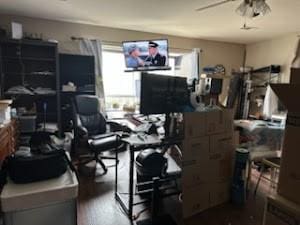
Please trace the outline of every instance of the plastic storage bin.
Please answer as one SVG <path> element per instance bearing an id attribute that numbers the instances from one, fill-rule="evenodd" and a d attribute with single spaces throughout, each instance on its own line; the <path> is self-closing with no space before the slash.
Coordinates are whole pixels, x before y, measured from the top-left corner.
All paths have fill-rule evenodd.
<path id="1" fill-rule="evenodd" d="M 20 128 L 21 133 L 24 133 L 35 132 L 36 128 L 36 118 L 38 118 L 34 115 L 28 115 L 24 116 L 19 116 Z"/>

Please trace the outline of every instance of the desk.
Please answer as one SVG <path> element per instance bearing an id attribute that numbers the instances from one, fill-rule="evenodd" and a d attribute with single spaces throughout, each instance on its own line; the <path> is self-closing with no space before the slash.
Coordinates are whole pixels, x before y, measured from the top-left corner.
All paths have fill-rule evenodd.
<path id="1" fill-rule="evenodd" d="M 119 203 L 130 219 L 132 219 L 133 213 L 133 206 L 136 205 L 141 204 L 147 202 L 145 201 L 135 203 L 134 200 L 134 169 L 135 155 L 134 157 L 135 152 L 143 150 L 147 148 L 157 148 L 174 145 L 180 143 L 181 141 L 182 140 L 164 141 L 163 141 L 157 136 L 148 135 L 144 140 L 144 141 L 140 139 L 135 135 L 133 135 L 128 138 L 123 138 L 122 140 L 128 147 L 129 145 L 129 155 L 130 153 L 129 162 L 129 182 L 128 205 L 125 203 L 121 193 L 118 192 L 118 165 L 116 162 L 115 173 L 115 197 L 116 199 Z M 116 160 L 118 160 L 118 151 L 116 151 Z M 168 196 L 175 194 L 175 193 L 171 193 L 173 194 L 168 194 Z M 176 194 L 179 194 L 178 191 Z"/>

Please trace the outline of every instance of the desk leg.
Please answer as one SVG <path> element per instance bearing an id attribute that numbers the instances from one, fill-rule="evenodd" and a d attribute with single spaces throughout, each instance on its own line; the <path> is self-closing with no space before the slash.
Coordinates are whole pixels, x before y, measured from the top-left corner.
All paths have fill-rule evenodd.
<path id="1" fill-rule="evenodd" d="M 115 169 L 115 196 L 117 195 L 118 189 L 118 147 L 116 147 L 115 152 L 115 157 L 116 159 L 115 164 L 116 162 Z M 119 142 L 119 137 L 117 137 L 118 139 Z"/>
<path id="2" fill-rule="evenodd" d="M 249 193 L 250 189 L 249 184 L 250 186 L 252 171 L 252 162 L 253 161 L 249 160 L 248 159 L 246 167 L 247 169 L 246 187 L 246 193 Z"/>
<path id="3" fill-rule="evenodd" d="M 132 146 L 130 146 L 130 160 L 129 177 L 129 208 L 128 206 L 129 211 L 128 215 L 131 221 L 132 218 L 133 212 L 133 196 L 134 174 L 134 160 L 135 162 L 134 155 L 134 147 Z"/>

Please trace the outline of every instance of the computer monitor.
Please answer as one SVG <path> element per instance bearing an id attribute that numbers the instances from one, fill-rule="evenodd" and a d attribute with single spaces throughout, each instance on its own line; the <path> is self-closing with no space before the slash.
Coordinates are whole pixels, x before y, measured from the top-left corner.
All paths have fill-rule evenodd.
<path id="1" fill-rule="evenodd" d="M 145 115 L 154 114 L 168 114 L 174 112 L 183 112 L 185 106 L 188 105 L 189 97 L 188 93 L 187 78 L 170 76 L 152 74 L 146 73 L 142 73 L 141 78 L 141 85 L 140 108 L 140 113 Z"/>

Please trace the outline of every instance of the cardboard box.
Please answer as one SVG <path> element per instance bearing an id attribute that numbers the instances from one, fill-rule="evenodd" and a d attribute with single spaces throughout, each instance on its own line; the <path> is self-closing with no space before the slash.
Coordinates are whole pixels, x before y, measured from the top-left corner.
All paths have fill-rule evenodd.
<path id="1" fill-rule="evenodd" d="M 206 113 L 206 117 L 205 134 L 207 135 L 211 135 L 225 132 L 225 127 L 224 114 L 223 116 L 224 111 L 219 110 L 215 110 Z"/>
<path id="2" fill-rule="evenodd" d="M 297 103 L 300 92 L 300 84 L 272 84 L 271 87 L 288 110 L 288 113 L 285 131 L 285 135 L 284 139 L 281 166 L 278 185 L 278 193 L 283 196 L 299 204 L 300 204 L 300 196 L 299 192 L 300 188 L 300 169 L 299 164 L 300 154 L 299 147 L 300 121 L 300 105 Z"/>
<path id="3" fill-rule="evenodd" d="M 210 176 L 210 181 L 215 182 L 223 182 L 231 180 L 233 173 L 233 156 L 232 152 L 228 152 L 221 155 L 213 155 L 219 157 L 217 158 L 210 158 L 209 163 L 209 165 L 207 169 L 208 173 L 209 178 Z"/>
<path id="4" fill-rule="evenodd" d="M 203 211 L 209 208 L 209 184 L 203 185 L 205 184 L 201 184 L 201 185 L 191 188 L 187 189 L 183 189 L 182 195 L 182 199 L 183 217 L 186 218 L 190 217 Z"/>
<path id="5" fill-rule="evenodd" d="M 182 175 L 182 185 L 183 189 L 188 189 L 199 186 L 199 185 L 203 184 L 207 184 L 210 180 L 208 169 L 208 161 L 204 164 L 196 164 L 185 166 L 183 166 Z"/>
<path id="6" fill-rule="evenodd" d="M 300 174 L 299 161 L 300 157 L 299 146 L 299 141 L 300 127 L 297 127 L 289 125 L 286 126 L 285 137 L 282 156 L 280 171 L 279 181 L 278 188 L 278 193 L 287 198 L 300 204 Z"/>
<path id="7" fill-rule="evenodd" d="M 187 161 L 196 161 L 197 163 L 201 163 L 207 161 L 208 158 L 209 160 L 209 137 L 205 136 L 200 138 L 187 139 L 183 141 L 182 149 L 183 159 L 183 164 Z"/>
<path id="8" fill-rule="evenodd" d="M 185 139 L 192 138 L 201 137 L 205 135 L 205 124 L 206 116 L 204 112 L 195 112 L 191 113 L 184 113 L 184 127 Z"/>
<path id="9" fill-rule="evenodd" d="M 229 151 L 233 152 L 234 150 L 233 138 L 233 134 L 231 131 L 230 133 L 226 133 L 214 135 L 209 137 L 209 144 L 210 152 L 209 150 L 210 156 L 210 157 L 216 154 L 221 154 L 225 153 Z"/>
<path id="10" fill-rule="evenodd" d="M 228 133 L 233 132 L 233 111 L 230 109 L 224 109 L 220 110 L 216 110 L 204 112 L 200 112 L 186 113 L 184 115 L 184 121 L 185 139 L 192 138 L 200 137 L 210 135 L 224 133 Z"/>
<path id="11" fill-rule="evenodd" d="M 234 129 L 234 111 L 231 109 L 223 109 L 223 113 L 224 127 L 225 130 L 223 131 L 226 133 L 233 133 Z"/>
<path id="12" fill-rule="evenodd" d="M 296 225 L 300 224 L 300 206 L 286 199 L 279 195 L 276 195 L 272 196 L 268 196 L 265 208 L 263 221 L 263 225 Z"/>
<path id="13" fill-rule="evenodd" d="M 233 172 L 233 154 L 228 152 L 221 155 L 217 155 L 221 158 L 212 159 L 206 158 L 200 162 L 196 160 L 185 161 L 185 162 L 182 166 L 182 188 L 188 188 L 193 187 L 202 184 L 206 184 L 212 182 L 227 182 L 231 180 Z"/>
<path id="14" fill-rule="evenodd" d="M 225 182 L 215 182 L 210 184 L 210 207 L 212 207 L 228 202 L 230 199 L 230 186 L 231 182 L 227 181 Z"/>
<path id="15" fill-rule="evenodd" d="M 296 84 L 300 84 L 300 68 L 291 68 L 291 72 L 290 83 Z"/>

